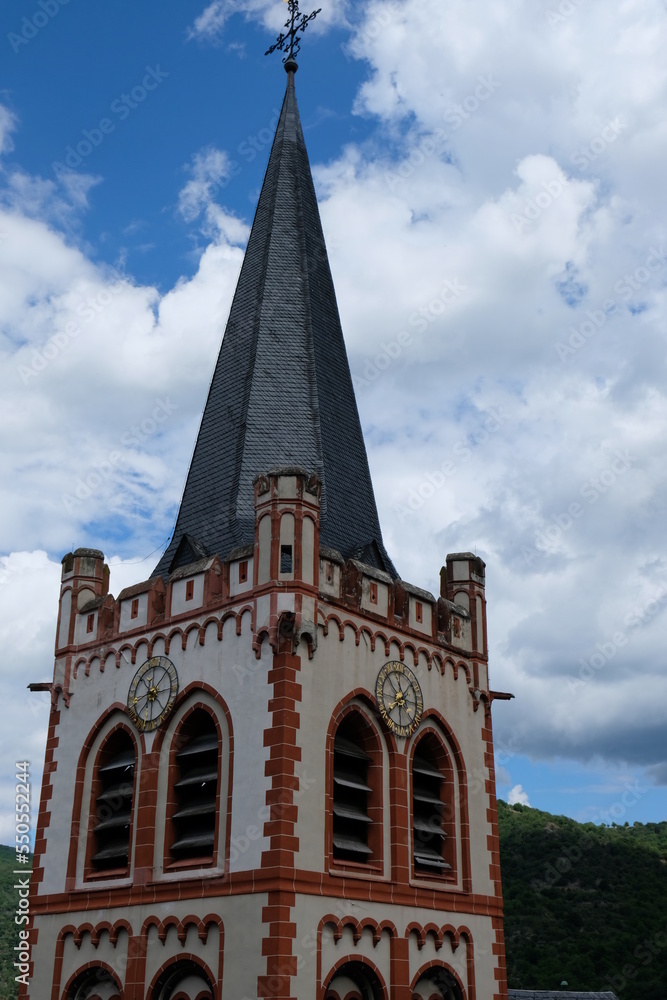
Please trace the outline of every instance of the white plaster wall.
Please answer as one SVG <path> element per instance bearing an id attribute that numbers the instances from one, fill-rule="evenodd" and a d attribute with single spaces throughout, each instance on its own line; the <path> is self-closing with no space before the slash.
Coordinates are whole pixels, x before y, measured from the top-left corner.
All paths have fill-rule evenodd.
<path id="1" fill-rule="evenodd" d="M 231 563 L 230 568 L 230 596 L 234 597 L 251 589 L 253 585 L 253 567 L 254 561 L 250 556 L 245 559 Z M 241 562 L 247 562 L 247 578 L 244 582 L 239 579 L 239 570 Z"/>
<path id="2" fill-rule="evenodd" d="M 319 578 L 319 589 L 323 594 L 327 594 L 337 598 L 340 593 L 340 578 L 341 574 L 340 567 L 337 563 L 322 558 L 320 559 Z M 333 571 L 333 578 L 332 582 L 327 582 L 327 568 L 329 565 Z"/>
<path id="3" fill-rule="evenodd" d="M 71 589 L 67 589 L 62 593 L 60 614 L 61 614 L 58 638 L 58 646 L 61 647 L 67 645 L 69 631 L 71 611 L 72 611 L 72 593 Z"/>
<path id="4" fill-rule="evenodd" d="M 148 592 L 135 596 L 135 598 L 124 599 L 121 604 L 119 631 L 123 632 L 144 626 L 147 621 L 148 599 Z M 131 612 L 133 600 L 138 600 L 138 612 L 135 618 L 131 618 Z"/>
<path id="5" fill-rule="evenodd" d="M 469 612 L 470 610 L 470 601 L 468 593 L 465 591 L 457 591 L 454 595 L 454 603 L 464 608 Z"/>
<path id="6" fill-rule="evenodd" d="M 90 613 L 93 618 L 92 629 L 88 632 L 88 623 L 89 615 L 88 613 L 82 614 L 78 613 L 75 620 L 74 639 L 74 643 L 81 644 L 92 641 L 97 637 L 97 610 Z"/>
<path id="7" fill-rule="evenodd" d="M 495 937 L 490 918 L 463 913 L 449 915 L 430 910 L 383 903 L 369 903 L 349 900 L 343 901 L 333 897 L 297 896 L 293 917 L 298 927 L 293 949 L 297 959 L 297 976 L 292 982 L 292 994 L 305 1000 L 315 995 L 317 944 L 317 931 L 323 917 L 330 914 L 344 922 L 347 915 L 360 922 L 369 917 L 379 924 L 387 920 L 394 924 L 399 938 L 404 938 L 408 927 L 413 921 L 424 926 L 433 922 L 440 928 L 449 923 L 456 929 L 468 928 L 473 938 L 475 959 L 477 996 L 486 1000 L 494 995 L 496 984 L 494 973 L 496 962 L 492 947 Z M 354 943 L 352 926 L 345 926 L 338 942 L 334 941 L 333 925 L 329 924 L 322 928 L 322 960 L 321 964 L 322 984 L 326 983 L 334 966 L 342 959 L 353 960 L 361 955 L 370 960 L 391 988 L 390 957 L 390 931 L 384 930 L 376 946 L 371 928 L 364 929 L 358 943 Z M 436 950 L 434 936 L 427 934 L 424 946 L 419 950 L 416 935 L 412 934 L 409 939 L 410 983 L 431 960 L 449 966 L 459 975 L 467 990 L 467 944 L 462 937 L 457 948 L 453 949 L 449 938 L 445 935 L 441 949 Z"/>
<path id="8" fill-rule="evenodd" d="M 476 626 L 477 630 L 476 643 L 476 648 L 481 651 L 484 651 L 483 625 L 483 602 L 481 596 L 476 596 Z"/>
<path id="9" fill-rule="evenodd" d="M 462 560 L 453 561 L 453 577 L 454 581 L 469 580 L 469 562 Z"/>
<path id="10" fill-rule="evenodd" d="M 184 944 L 180 943 L 176 926 L 171 925 L 168 929 L 164 943 L 160 941 L 157 926 L 149 926 L 145 982 L 146 989 L 163 965 L 172 956 L 190 955 L 203 961 L 217 978 L 219 971 L 219 928 L 215 925 L 209 925 L 205 943 L 200 940 L 196 926 L 192 923 L 187 929 L 187 934 Z M 176 902 L 169 907 L 169 912 L 160 914 L 163 920 L 169 916 L 174 916 L 181 920 L 189 915 L 201 919 L 211 912 L 216 912 L 215 905 L 206 907 L 213 900 L 199 901 L 188 900 Z M 151 915 L 156 912 L 152 909 Z"/>
<path id="11" fill-rule="evenodd" d="M 352 629 L 346 627 L 344 642 L 339 641 L 338 629 L 332 624 L 326 637 L 320 628 L 317 651 L 310 661 L 303 646 L 299 681 L 302 686 L 301 719 L 297 739 L 302 751 L 302 761 L 308 778 L 300 790 L 298 823 L 296 833 L 300 842 L 295 864 L 300 868 L 321 871 L 324 863 L 326 771 L 326 735 L 334 710 L 348 692 L 361 688 L 374 697 L 375 683 L 379 670 L 388 660 L 399 658 L 395 645 L 386 656 L 383 642 L 377 641 L 375 651 L 371 651 L 369 638 L 363 634 L 357 647 Z M 425 711 L 434 707 L 445 718 L 461 748 L 467 773 L 473 891 L 484 894 L 494 892 L 489 875 L 490 854 L 487 847 L 487 837 L 492 831 L 486 816 L 489 801 L 483 784 L 488 775 L 483 758 L 485 748 L 480 734 L 485 720 L 483 706 L 475 713 L 465 671 L 460 669 L 456 681 L 451 666 L 447 666 L 444 677 L 435 665 L 430 671 L 423 656 L 415 668 L 411 657 L 406 661 L 418 678 L 422 691 Z M 407 741 L 398 739 L 399 748 L 407 750 Z M 385 809 L 389 803 L 385 792 Z"/>
<path id="12" fill-rule="evenodd" d="M 152 655 L 167 655 L 176 667 L 181 691 L 191 682 L 202 681 L 219 690 L 230 711 L 236 746 L 233 783 L 232 835 L 238 837 L 261 816 L 270 779 L 264 776 L 264 763 L 270 752 L 263 745 L 264 730 L 272 724 L 267 702 L 272 692 L 266 681 L 272 654 L 266 642 L 262 646 L 262 659 L 257 661 L 253 651 L 250 613 L 243 615 L 242 636 L 236 636 L 236 621 L 230 618 L 225 623 L 222 642 L 218 641 L 215 629 L 208 629 L 206 645 L 200 646 L 196 631 L 189 636 L 187 651 L 183 651 L 179 637 L 174 637 L 168 655 L 161 639 L 156 642 Z M 147 657 L 147 645 L 143 643 L 133 666 L 127 649 L 122 653 L 120 667 L 116 668 L 110 655 L 106 660 L 103 671 L 96 666 L 87 677 L 82 667 L 71 682 L 72 696 L 69 709 L 60 701 L 60 723 L 56 731 L 60 741 L 55 753 L 57 767 L 52 776 L 51 821 L 46 829 L 45 878 L 39 889 L 40 895 L 64 891 L 69 841 L 62 833 L 71 829 L 77 763 L 83 745 L 92 729 L 114 703 L 125 704 L 132 677 Z M 235 870 L 257 867 L 265 844 L 263 838 L 256 841 L 238 859 Z M 90 783 L 84 789 L 82 814 L 86 825 L 90 799 Z"/>
<path id="13" fill-rule="evenodd" d="M 271 536 L 271 517 L 267 514 L 260 519 L 258 527 L 258 585 L 268 582 L 270 578 Z"/>
<path id="14" fill-rule="evenodd" d="M 361 607 L 379 615 L 386 617 L 388 613 L 388 589 L 387 585 L 364 576 L 362 579 L 362 584 Z M 373 603 L 370 597 L 370 588 L 372 582 L 377 586 L 377 601 Z"/>
<path id="15" fill-rule="evenodd" d="M 257 996 L 257 982 L 258 970 L 262 975 L 266 969 L 266 959 L 257 960 L 256 956 L 261 956 L 262 948 L 262 940 L 267 931 L 267 925 L 262 923 L 262 908 L 267 905 L 268 897 L 265 893 L 215 900 L 216 910 L 223 917 L 225 928 L 225 958 L 222 1000 L 251 1000 Z"/>
<path id="16" fill-rule="evenodd" d="M 127 965 L 129 936 L 125 930 L 120 930 L 115 947 L 110 941 L 108 932 L 101 932 L 98 947 L 94 946 L 89 932 L 83 934 L 80 948 L 76 947 L 73 936 L 69 934 L 65 940 L 61 981 L 62 990 L 70 978 L 89 963 L 108 965 L 120 979 L 121 984 L 124 984 Z M 107 918 L 104 912 L 96 911 L 94 920 L 89 914 L 79 914 L 75 922 L 76 927 L 89 922 L 94 926 Z M 36 985 L 31 989 L 31 995 L 35 1000 L 43 994 L 37 994 Z M 43 995 L 45 998 L 51 994 L 46 990 Z"/>
<path id="17" fill-rule="evenodd" d="M 449 920 L 440 919 L 443 915 L 424 910 L 417 911 L 415 916 L 404 918 L 401 927 L 402 932 L 413 919 L 425 926 L 430 922 L 441 928 L 445 923 L 449 923 L 456 929 L 466 927 L 472 935 L 475 964 L 476 994 L 480 999 L 492 998 L 498 986 L 494 976 L 497 961 L 493 953 L 495 935 L 490 918 L 482 916 L 463 913 L 456 914 Z M 434 936 L 429 932 L 426 936 L 424 946 L 419 950 L 416 934 L 411 934 L 409 941 L 410 976 L 411 983 L 419 972 L 432 961 L 441 962 L 449 966 L 458 974 L 467 990 L 469 986 L 467 975 L 467 957 L 468 947 L 464 938 L 460 938 L 458 947 L 453 949 L 450 937 L 445 934 L 441 948 L 437 950 Z"/>
<path id="18" fill-rule="evenodd" d="M 310 584 L 314 583 L 315 536 L 315 528 L 313 520 L 309 517 L 305 516 L 302 523 L 302 576 L 305 583 Z"/>
<path id="19" fill-rule="evenodd" d="M 181 579 L 174 581 L 172 585 L 171 606 L 171 615 L 175 616 L 194 610 L 201 607 L 203 603 L 204 587 L 204 574 L 201 573 L 194 576 Z M 194 583 L 193 590 L 193 596 L 190 600 L 186 600 L 186 590 L 187 584 L 191 579 Z"/>
<path id="20" fill-rule="evenodd" d="M 428 635 L 432 635 L 432 605 L 428 602 L 411 596 L 409 600 L 409 619 L 410 627 L 418 631 L 420 631 Z M 422 606 L 422 622 L 418 622 L 416 614 L 416 606 L 418 599 Z"/>

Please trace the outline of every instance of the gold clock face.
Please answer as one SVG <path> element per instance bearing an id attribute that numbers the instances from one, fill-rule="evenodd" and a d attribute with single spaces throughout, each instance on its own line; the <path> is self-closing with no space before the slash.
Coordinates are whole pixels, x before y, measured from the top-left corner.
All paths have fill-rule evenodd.
<path id="1" fill-rule="evenodd" d="M 419 683 L 414 673 L 400 661 L 390 661 L 381 668 L 376 683 L 376 696 L 380 712 L 389 729 L 398 736 L 406 737 L 412 734 L 419 726 L 423 710 L 423 698 Z"/>
<path id="2" fill-rule="evenodd" d="M 127 702 L 130 717 L 136 728 L 142 731 L 151 731 L 157 728 L 170 713 L 178 692 L 178 678 L 176 670 L 172 662 L 164 656 L 156 656 L 146 661 L 137 671 L 130 685 Z"/>

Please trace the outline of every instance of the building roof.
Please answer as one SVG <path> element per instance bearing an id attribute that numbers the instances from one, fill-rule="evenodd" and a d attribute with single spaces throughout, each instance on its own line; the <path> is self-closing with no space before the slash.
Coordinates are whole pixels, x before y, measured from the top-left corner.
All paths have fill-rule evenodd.
<path id="1" fill-rule="evenodd" d="M 559 991 L 546 991 L 526 990 L 508 989 L 508 1000 L 619 1000 L 614 992 L 581 992 Z"/>
<path id="2" fill-rule="evenodd" d="M 320 477 L 322 488 L 320 543 L 397 576 L 383 542 L 318 208 L 295 95 L 294 78 L 295 62 L 289 63 L 286 92 L 246 252 L 202 420 L 173 536 L 154 573 L 164 575 L 203 556 L 217 554 L 224 559 L 232 549 L 254 540 L 253 477 L 278 466 L 301 466 Z"/>

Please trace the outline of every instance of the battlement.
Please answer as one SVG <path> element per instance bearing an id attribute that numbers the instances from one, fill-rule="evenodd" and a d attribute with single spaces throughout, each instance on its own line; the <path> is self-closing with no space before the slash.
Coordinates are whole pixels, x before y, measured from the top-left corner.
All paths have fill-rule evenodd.
<path id="1" fill-rule="evenodd" d="M 64 557 L 56 655 L 153 629 L 161 629 L 236 605 L 256 602 L 256 631 L 260 641 L 265 632 L 273 641 L 281 616 L 292 615 L 297 636 L 306 632 L 311 643 L 316 641 L 317 604 L 323 602 L 349 614 L 360 615 L 394 631 L 418 637 L 430 643 L 481 658 L 487 657 L 483 560 L 469 552 L 449 554 L 441 571 L 441 594 L 437 596 L 354 558 L 345 560 L 339 552 L 319 545 L 320 482 L 301 468 L 287 468 L 257 476 L 254 482 L 256 519 L 254 543 L 231 551 L 226 559 L 206 555 L 176 569 L 165 581 L 160 575 L 125 589 L 115 598 L 109 594 L 109 571 L 101 551 L 80 548 Z M 199 543 L 189 540 L 194 552 Z"/>

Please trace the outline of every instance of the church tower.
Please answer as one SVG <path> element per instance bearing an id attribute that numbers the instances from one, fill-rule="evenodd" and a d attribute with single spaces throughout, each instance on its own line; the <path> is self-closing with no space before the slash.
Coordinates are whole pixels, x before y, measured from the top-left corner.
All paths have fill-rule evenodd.
<path id="1" fill-rule="evenodd" d="M 49 729 L 31 889 L 31 979 L 20 997 L 41 1000 L 501 1000 L 507 997 L 487 653 L 484 561 L 468 552 L 447 555 L 437 596 L 400 579 L 384 547 L 295 93 L 296 64 L 290 52 L 284 103 L 172 539 L 151 578 L 113 596 L 102 551 L 80 548 L 63 558 Z"/>

